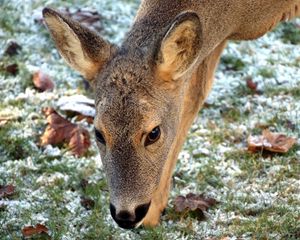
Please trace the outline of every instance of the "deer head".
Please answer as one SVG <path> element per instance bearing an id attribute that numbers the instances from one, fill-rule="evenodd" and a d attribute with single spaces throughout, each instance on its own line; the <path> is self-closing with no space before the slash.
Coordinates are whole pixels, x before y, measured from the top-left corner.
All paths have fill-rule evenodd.
<path id="1" fill-rule="evenodd" d="M 94 32 L 76 22 L 49 8 L 45 8 L 43 12 L 45 21 L 61 55 L 71 67 L 78 71 L 89 80 L 95 91 L 96 116 L 94 121 L 95 133 L 110 191 L 110 208 L 113 219 L 123 228 L 132 228 L 137 226 L 143 221 L 152 203 L 153 195 L 161 181 L 164 167 L 168 162 L 178 138 L 178 132 L 182 118 L 182 107 L 184 99 L 185 81 L 191 74 L 202 44 L 201 33 L 202 29 L 198 16 L 192 12 L 184 12 L 169 21 L 161 30 L 154 34 L 148 46 L 141 46 L 126 40 L 120 48 L 103 39 Z"/>

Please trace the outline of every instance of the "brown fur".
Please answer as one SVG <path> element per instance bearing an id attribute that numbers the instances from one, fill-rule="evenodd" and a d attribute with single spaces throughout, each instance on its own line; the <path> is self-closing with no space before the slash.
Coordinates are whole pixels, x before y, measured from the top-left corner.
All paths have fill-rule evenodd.
<path id="1" fill-rule="evenodd" d="M 300 14 L 300 0 L 186 0 L 182 1 L 164 0 L 143 0 L 132 28 L 122 45 L 118 48 L 110 44 L 94 33 L 51 9 L 44 9 L 45 20 L 61 54 L 71 66 L 89 78 L 94 82 L 96 107 L 95 128 L 102 132 L 107 146 L 98 143 L 109 185 L 111 202 L 116 206 L 116 211 L 125 210 L 133 214 L 136 206 L 152 201 L 149 210 L 143 221 L 143 225 L 152 226 L 158 224 L 161 211 L 166 207 L 170 186 L 171 176 L 180 150 L 189 128 L 208 94 L 213 82 L 214 72 L 227 41 L 231 39 L 245 40 L 259 38 L 281 21 L 290 19 Z M 155 143 L 146 147 L 144 143 L 147 135 L 158 124 L 161 129 L 161 138 Z"/>

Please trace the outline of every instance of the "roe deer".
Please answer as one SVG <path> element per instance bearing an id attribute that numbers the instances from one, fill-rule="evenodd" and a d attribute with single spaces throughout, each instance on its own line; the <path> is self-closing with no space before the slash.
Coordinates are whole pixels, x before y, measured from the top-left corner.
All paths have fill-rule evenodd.
<path id="1" fill-rule="evenodd" d="M 173 168 L 189 128 L 211 89 L 216 66 L 228 39 L 245 40 L 258 38 L 270 30 L 281 21 L 290 19 L 300 14 L 300 0 L 143 0 L 132 27 L 121 46 L 113 45 L 77 22 L 50 8 L 43 9 L 44 19 L 60 53 L 67 63 L 89 80 L 95 91 L 96 115 L 94 121 L 95 133 L 110 191 L 110 208 L 113 219 L 123 228 L 133 228 L 143 224 L 147 226 L 154 226 L 158 224 L 162 210 L 166 207 Z"/>

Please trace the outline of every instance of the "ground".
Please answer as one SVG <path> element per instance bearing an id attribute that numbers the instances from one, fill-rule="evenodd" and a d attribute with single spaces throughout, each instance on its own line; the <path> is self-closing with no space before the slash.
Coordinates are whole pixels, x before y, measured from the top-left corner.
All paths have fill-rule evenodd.
<path id="1" fill-rule="evenodd" d="M 90 131 L 93 145 L 84 157 L 74 157 L 65 146 L 39 146 L 39 138 L 46 127 L 46 118 L 40 113 L 43 107 L 51 106 L 55 107 L 59 98 L 76 94 L 93 95 L 84 87 L 83 79 L 69 68 L 59 56 L 45 27 L 40 23 L 41 11 L 44 6 L 79 8 L 97 10 L 103 17 L 101 34 L 118 45 L 132 22 L 139 0 L 58 1 L 46 0 L 33 1 L 1 0 L 0 17 L 0 116 L 9 116 L 14 119 L 0 126 L 0 185 L 13 184 L 16 188 L 14 195 L 0 199 L 0 240 L 22 239 L 21 229 L 25 226 L 41 223 L 48 226 L 51 239 L 300 239 L 300 81 L 300 20 L 282 24 L 275 30 L 256 41 L 246 42 L 230 42 L 224 53 L 216 75 L 214 88 L 190 131 L 188 138 L 180 154 L 174 175 L 173 186 L 166 214 L 162 218 L 160 226 L 154 229 L 141 229 L 126 231 L 117 227 L 110 217 L 108 206 L 108 190 L 100 159 L 93 138 L 93 127 L 85 122 L 79 123 Z M 298 144 L 285 154 L 277 154 L 251 153 L 247 151 L 247 138 L 251 135 L 259 134 L 265 128 L 298 138 Z M 218 204 L 206 213 L 206 220 L 198 221 L 193 214 L 179 214 L 174 211 L 173 202 L 177 195 L 190 193 L 203 193 L 218 200 Z M 35 89 L 32 83 L 32 75 L 37 69 L 49 74 L 56 84 L 54 91 L 41 93 Z M 11 40 L 16 41 L 22 48 L 16 56 L 4 56 L 4 51 Z M 87 210 L 80 204 L 82 195 L 91 199 L 96 203 L 92 210 Z M 13 75 L 3 70 L 5 66 L 14 63 L 18 64 L 19 72 Z M 247 78 L 259 85 L 254 92 L 246 84 Z M 40 239 L 47 236 L 37 236 L 31 239 Z"/>

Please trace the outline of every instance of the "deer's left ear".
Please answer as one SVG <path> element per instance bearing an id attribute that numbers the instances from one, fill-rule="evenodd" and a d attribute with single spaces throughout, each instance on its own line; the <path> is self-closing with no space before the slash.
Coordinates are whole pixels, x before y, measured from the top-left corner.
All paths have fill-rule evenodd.
<path id="1" fill-rule="evenodd" d="M 93 84 L 94 76 L 100 71 L 103 66 L 110 58 L 116 47 L 103 39 L 98 34 L 77 22 L 50 8 L 43 9 L 43 14 L 46 24 L 57 47 L 61 56 L 62 56 L 71 67 L 79 72 Z"/>
<path id="2" fill-rule="evenodd" d="M 164 36 L 159 46 L 159 50 L 157 56 L 157 72 L 159 77 L 165 80 L 175 80 L 179 78 L 185 74 L 193 64 L 196 60 L 199 52 L 202 45 L 202 28 L 200 20 L 197 14 L 193 12 L 185 12 L 180 14 L 179 14 L 171 24 Z"/>

